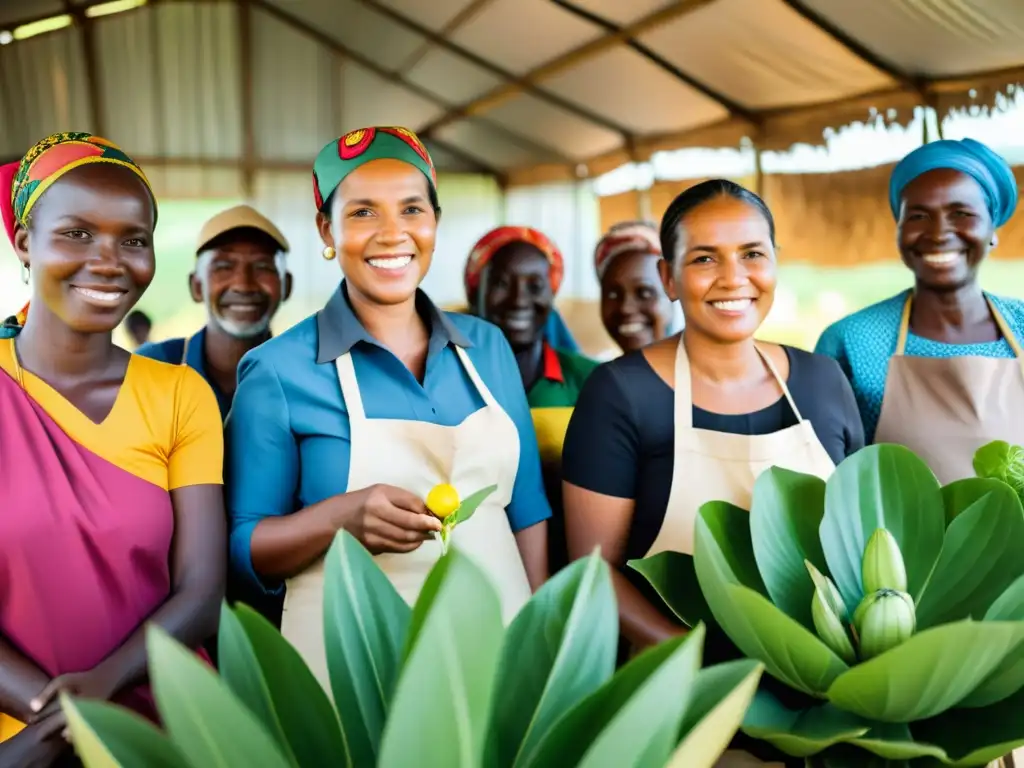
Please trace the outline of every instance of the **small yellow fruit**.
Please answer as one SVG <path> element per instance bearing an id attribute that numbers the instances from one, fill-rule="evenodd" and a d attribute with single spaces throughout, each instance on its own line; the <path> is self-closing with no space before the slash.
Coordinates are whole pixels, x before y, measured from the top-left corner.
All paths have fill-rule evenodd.
<path id="1" fill-rule="evenodd" d="M 451 484 L 443 483 L 433 487 L 427 495 L 425 502 L 427 508 L 437 517 L 442 520 L 448 517 L 458 509 L 461 503 L 457 490 Z"/>

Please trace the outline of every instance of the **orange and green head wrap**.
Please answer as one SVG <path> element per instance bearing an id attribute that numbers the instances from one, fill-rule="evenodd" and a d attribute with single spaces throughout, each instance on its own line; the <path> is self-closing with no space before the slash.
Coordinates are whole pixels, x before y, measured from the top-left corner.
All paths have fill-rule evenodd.
<path id="1" fill-rule="evenodd" d="M 46 137 L 34 145 L 19 162 L 0 167 L 0 211 L 7 234 L 13 245 L 15 230 L 18 225 L 27 227 L 32 210 L 44 193 L 65 174 L 84 165 L 99 163 L 119 165 L 135 173 L 152 193 L 151 185 L 141 168 L 117 146 L 108 140 L 82 132 L 63 132 Z M 18 325 L 23 325 L 27 306 L 15 318 Z"/>
<path id="2" fill-rule="evenodd" d="M 414 132 L 402 127 L 368 127 L 353 131 L 326 145 L 319 153 L 314 163 L 313 174 L 313 187 L 315 204 L 319 212 L 329 213 L 330 200 L 337 188 L 348 175 L 364 164 L 379 159 L 393 159 L 408 163 L 422 172 L 427 179 L 430 199 L 435 211 L 439 211 L 436 170 L 427 149 Z"/>

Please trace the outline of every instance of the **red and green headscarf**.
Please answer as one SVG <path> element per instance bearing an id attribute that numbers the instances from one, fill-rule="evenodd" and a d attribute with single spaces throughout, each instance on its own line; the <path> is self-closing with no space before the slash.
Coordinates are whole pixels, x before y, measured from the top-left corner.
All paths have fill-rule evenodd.
<path id="1" fill-rule="evenodd" d="M 369 162 L 380 159 L 393 159 L 408 163 L 422 172 L 427 179 L 431 203 L 438 210 L 436 170 L 427 149 L 414 132 L 402 127 L 379 126 L 363 128 L 351 132 L 327 144 L 319 153 L 314 163 L 313 176 L 314 199 L 318 211 L 326 213 L 333 193 L 345 178 L 356 169 Z"/>
<path id="2" fill-rule="evenodd" d="M 467 298 L 471 307 L 475 306 L 482 272 L 497 252 L 507 245 L 518 242 L 523 242 L 534 246 L 544 254 L 550 265 L 549 277 L 552 293 L 557 294 L 564 276 L 564 260 L 560 251 L 547 236 L 533 228 L 518 226 L 503 226 L 490 231 L 476 243 L 467 261 L 464 272 L 464 282 Z"/>
<path id="3" fill-rule="evenodd" d="M 0 214 L 7 234 L 13 245 L 16 225 L 27 227 L 32 209 L 47 190 L 66 173 L 84 165 L 102 163 L 118 165 L 135 173 L 152 193 L 151 185 L 141 168 L 117 146 L 108 140 L 82 132 L 64 132 L 51 135 L 36 143 L 20 161 L 0 167 Z M 15 317 L 16 325 L 24 325 L 28 304 Z"/>

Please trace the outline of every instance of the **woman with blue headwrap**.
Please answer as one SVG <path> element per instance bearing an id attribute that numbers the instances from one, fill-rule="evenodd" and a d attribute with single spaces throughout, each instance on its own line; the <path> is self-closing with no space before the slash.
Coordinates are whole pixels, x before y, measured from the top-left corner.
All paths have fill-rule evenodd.
<path id="1" fill-rule="evenodd" d="M 890 180 L 890 205 L 897 222 L 897 240 L 902 260 L 914 276 L 914 287 L 835 323 L 824 332 L 815 351 L 835 357 L 852 382 L 869 442 L 905 444 L 926 460 L 943 484 L 973 475 L 972 458 L 978 447 L 994 439 L 1024 443 L 1024 382 L 1020 339 L 1024 338 L 1024 302 L 983 292 L 977 280 L 978 268 L 998 240 L 997 230 L 1011 218 L 1019 200 L 1016 179 L 1006 161 L 986 146 L 972 139 L 936 141 L 914 150 L 895 167 Z"/>

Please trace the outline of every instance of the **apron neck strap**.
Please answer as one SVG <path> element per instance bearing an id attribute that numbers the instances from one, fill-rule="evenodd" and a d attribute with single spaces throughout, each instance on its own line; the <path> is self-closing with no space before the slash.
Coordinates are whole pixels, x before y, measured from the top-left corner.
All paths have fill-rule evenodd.
<path id="1" fill-rule="evenodd" d="M 472 362 L 467 352 L 460 346 L 453 344 L 456 352 L 465 370 L 478 391 L 481 397 L 488 406 L 500 408 L 495 398 L 480 376 Z"/>
<path id="2" fill-rule="evenodd" d="M 675 422 L 677 428 L 687 429 L 692 428 L 692 412 L 693 406 L 691 372 L 683 336 L 680 336 L 675 363 L 675 383 L 674 392 Z M 763 362 L 778 384 L 799 422 L 803 421 L 802 416 L 786 384 L 768 355 L 755 343 L 754 347 Z"/>
<path id="3" fill-rule="evenodd" d="M 1018 359 L 1024 360 L 1024 352 L 1009 326 L 995 304 L 987 294 L 982 294 L 991 312 L 998 329 Z M 895 354 L 904 355 L 908 335 L 913 293 L 911 292 L 908 296 L 903 308 L 899 329 Z"/>
<path id="4" fill-rule="evenodd" d="M 180 364 L 185 365 L 187 362 L 187 357 L 189 349 L 190 341 L 190 337 L 186 337 L 183 344 L 181 357 Z"/>

